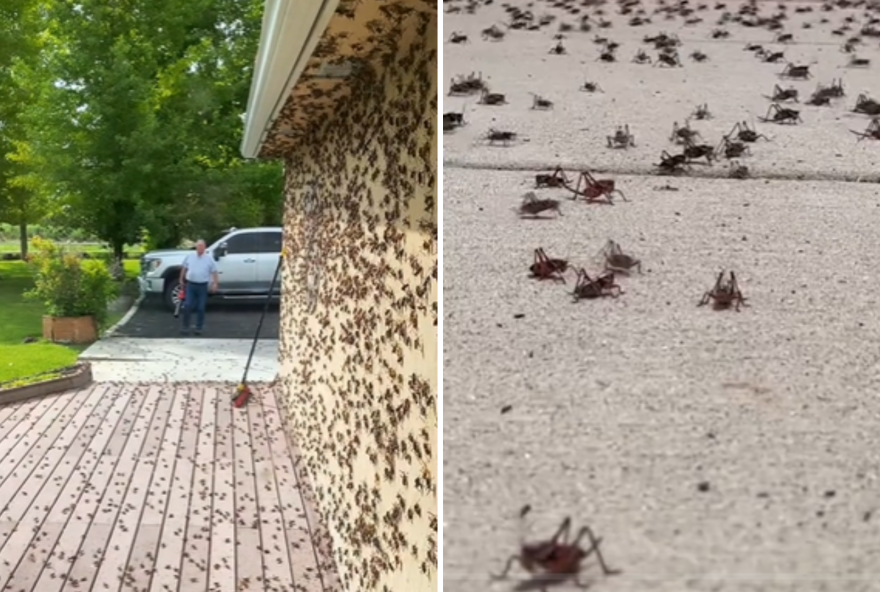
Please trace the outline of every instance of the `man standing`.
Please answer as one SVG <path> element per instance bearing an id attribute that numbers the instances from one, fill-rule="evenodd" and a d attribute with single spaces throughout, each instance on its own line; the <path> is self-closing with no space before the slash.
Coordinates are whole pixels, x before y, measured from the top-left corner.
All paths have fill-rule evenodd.
<path id="1" fill-rule="evenodd" d="M 185 259 L 181 270 L 180 283 L 185 286 L 185 294 L 183 318 L 181 332 L 184 336 L 190 333 L 190 316 L 192 311 L 196 310 L 196 321 L 195 334 L 199 335 L 203 332 L 205 314 L 208 292 L 216 292 L 219 283 L 217 266 L 213 256 L 205 252 L 206 246 L 205 241 L 200 239 L 196 244 L 196 253 L 190 253 Z"/>

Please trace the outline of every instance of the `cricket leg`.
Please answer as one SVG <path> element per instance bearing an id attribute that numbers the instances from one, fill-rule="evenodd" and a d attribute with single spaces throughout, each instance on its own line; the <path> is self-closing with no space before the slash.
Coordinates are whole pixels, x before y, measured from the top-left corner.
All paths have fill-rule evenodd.
<path id="1" fill-rule="evenodd" d="M 599 547 L 601 540 L 596 538 L 588 526 L 584 526 L 580 530 L 576 539 L 572 544 L 574 546 L 578 546 L 581 539 L 586 535 L 590 540 L 590 548 L 586 551 L 587 555 L 595 552 L 598 560 L 603 571 L 604 575 L 615 575 L 621 573 L 621 570 L 610 569 L 605 562 Z"/>
<path id="2" fill-rule="evenodd" d="M 561 539 L 565 544 L 568 540 L 571 524 L 571 517 L 566 517 L 561 523 L 559 528 L 550 541 L 551 543 L 555 544 Z"/>
<path id="3" fill-rule="evenodd" d="M 524 570 L 528 571 L 523 563 L 520 555 L 511 555 L 508 560 L 504 568 L 500 574 L 494 575 L 491 576 L 493 580 L 498 580 L 505 579 L 507 576 L 514 563 L 518 563 Z"/>

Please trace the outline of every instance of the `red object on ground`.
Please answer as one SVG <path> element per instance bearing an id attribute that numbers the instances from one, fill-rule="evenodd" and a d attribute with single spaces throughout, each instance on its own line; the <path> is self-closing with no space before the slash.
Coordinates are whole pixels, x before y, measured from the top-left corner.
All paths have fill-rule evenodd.
<path id="1" fill-rule="evenodd" d="M 240 408 L 247 404 L 251 394 L 250 388 L 246 385 L 239 385 L 238 390 L 237 388 L 238 393 L 233 401 L 234 407 Z"/>

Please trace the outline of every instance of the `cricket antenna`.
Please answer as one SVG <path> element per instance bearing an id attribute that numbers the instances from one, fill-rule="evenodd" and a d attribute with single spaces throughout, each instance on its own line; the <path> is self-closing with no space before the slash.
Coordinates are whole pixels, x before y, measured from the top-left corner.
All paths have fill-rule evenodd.
<path id="1" fill-rule="evenodd" d="M 525 520 L 529 513 L 531 512 L 532 508 L 530 504 L 525 504 L 520 510 L 518 514 L 520 524 L 519 525 L 520 532 L 519 535 L 521 545 L 526 538 L 526 533 L 527 529 Z"/>

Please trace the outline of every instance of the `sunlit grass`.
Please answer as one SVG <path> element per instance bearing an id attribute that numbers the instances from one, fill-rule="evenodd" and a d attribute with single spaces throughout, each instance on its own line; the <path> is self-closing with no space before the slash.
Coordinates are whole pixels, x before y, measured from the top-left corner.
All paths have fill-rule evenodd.
<path id="1" fill-rule="evenodd" d="M 89 243 L 69 242 L 59 241 L 58 244 L 62 245 L 72 252 L 87 253 L 91 256 L 96 256 L 109 254 L 109 249 L 105 246 L 99 243 Z M 16 254 L 20 252 L 20 245 L 18 241 L 0 241 L 0 255 L 8 253 L 14 253 Z M 143 249 L 139 246 L 126 246 L 125 251 L 129 258 L 138 259 L 143 253 Z"/>
<path id="2" fill-rule="evenodd" d="M 29 267 L 22 261 L 0 261 L 0 337 L 0 384 L 67 367 L 75 364 L 84 346 L 55 344 L 42 339 L 42 325 L 43 307 L 42 303 L 25 299 L 23 293 L 33 286 Z M 137 276 L 139 265 L 138 261 L 125 261 L 126 278 L 130 280 Z M 111 326 L 120 320 L 126 311 L 111 313 L 107 321 L 107 326 Z M 31 343 L 24 343 L 32 339 L 37 339 Z"/>

